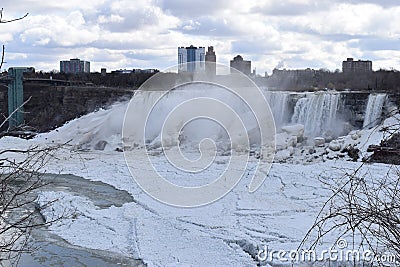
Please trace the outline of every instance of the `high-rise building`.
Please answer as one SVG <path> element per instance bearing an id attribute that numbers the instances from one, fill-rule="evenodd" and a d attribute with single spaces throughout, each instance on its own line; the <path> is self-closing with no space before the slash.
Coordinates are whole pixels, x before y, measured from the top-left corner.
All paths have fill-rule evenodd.
<path id="1" fill-rule="evenodd" d="M 205 55 L 206 67 L 206 72 L 207 74 L 216 75 L 216 55 L 213 46 L 209 46 L 208 49 L 208 50 Z"/>
<path id="2" fill-rule="evenodd" d="M 350 73 L 359 72 L 357 73 L 364 72 L 372 72 L 372 61 L 366 60 L 362 60 L 354 61 L 354 59 L 352 58 L 347 58 L 347 60 L 342 62 L 342 69 L 343 73 Z"/>
<path id="3" fill-rule="evenodd" d="M 247 75 L 250 75 L 251 73 L 251 61 L 245 60 L 239 55 L 237 55 L 234 59 L 230 61 L 230 67 L 235 69 Z M 233 71 L 234 70 L 231 70 L 231 74 Z"/>
<path id="4" fill-rule="evenodd" d="M 179 47 L 178 50 L 178 71 L 181 72 L 204 72 L 205 70 L 205 48 L 203 47 L 195 47 L 192 45 L 189 47 Z"/>
<path id="5" fill-rule="evenodd" d="M 60 72 L 63 73 L 90 73 L 90 62 L 81 60 L 77 58 L 75 59 L 71 59 L 68 61 L 60 61 Z"/>

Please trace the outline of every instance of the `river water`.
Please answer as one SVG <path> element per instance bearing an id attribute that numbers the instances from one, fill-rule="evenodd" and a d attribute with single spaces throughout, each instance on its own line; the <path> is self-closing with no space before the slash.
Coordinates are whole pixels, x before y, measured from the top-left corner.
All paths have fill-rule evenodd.
<path id="1" fill-rule="evenodd" d="M 18 265 L 19 266 L 39 267 L 54 266 L 140 266 L 144 266 L 141 260 L 132 258 L 126 255 L 105 251 L 89 249 L 73 245 L 60 237 L 50 232 L 46 226 L 33 231 L 30 245 L 33 246 L 32 252 L 23 254 Z M 59 175 L 45 174 L 42 179 L 52 182 L 45 187 L 41 188 L 41 191 L 62 191 L 90 199 L 98 208 L 102 209 L 107 208 L 113 205 L 118 207 L 126 203 L 133 201 L 133 197 L 127 191 L 119 190 L 112 186 L 101 182 L 90 181 L 81 177 L 70 175 Z"/>

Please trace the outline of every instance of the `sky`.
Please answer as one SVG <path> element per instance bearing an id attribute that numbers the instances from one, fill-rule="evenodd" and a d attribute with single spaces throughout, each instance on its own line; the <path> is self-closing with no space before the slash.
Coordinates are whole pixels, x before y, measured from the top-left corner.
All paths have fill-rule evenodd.
<path id="1" fill-rule="evenodd" d="M 7 24 L 0 24 L 0 43 L 6 46 L 6 63 L 3 68 L 14 66 L 31 66 L 44 71 L 59 70 L 59 61 L 74 58 L 80 58 L 91 62 L 91 71 L 100 71 L 104 66 L 109 71 L 117 69 L 148 68 L 164 69 L 177 64 L 177 48 L 181 46 L 214 46 L 219 64 L 229 64 L 229 60 L 239 54 L 246 60 L 250 60 L 259 75 L 270 74 L 274 68 L 298 69 L 311 68 L 317 69 L 324 68 L 331 70 L 341 69 L 341 62 L 349 57 L 373 61 L 373 69 L 400 69 L 400 2 L 396 0 L 367 1 L 355 0 L 282 0 L 278 1 L 268 0 L 257 1 L 237 0 L 204 0 L 200 1 L 176 0 L 41 0 L 1 0 L 0 7 L 4 8 L 3 19 L 12 19 L 30 13 L 25 19 Z"/>

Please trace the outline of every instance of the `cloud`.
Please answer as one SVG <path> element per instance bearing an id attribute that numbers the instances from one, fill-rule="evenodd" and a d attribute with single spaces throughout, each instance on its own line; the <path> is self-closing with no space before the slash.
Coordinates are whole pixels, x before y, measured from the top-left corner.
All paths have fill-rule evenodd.
<path id="1" fill-rule="evenodd" d="M 179 30 L 186 34 L 197 35 L 223 37 L 239 35 L 240 33 L 240 29 L 234 27 L 227 19 L 215 17 L 204 16 L 194 20 L 188 20 L 183 22 L 177 30 Z"/>
<path id="2" fill-rule="evenodd" d="M 378 1 L 372 0 L 339 0 L 338 2 L 344 3 L 359 4 L 368 3 L 381 6 L 384 7 L 395 7 L 399 6 L 399 2 L 396 0 L 382 0 Z"/>
<path id="3" fill-rule="evenodd" d="M 97 21 L 104 29 L 113 32 L 130 32 L 136 30 L 146 30 L 155 33 L 160 32 L 166 29 L 175 28 L 179 23 L 179 19 L 171 15 L 164 13 L 160 7 L 152 5 L 147 2 L 135 1 L 136 2 L 128 1 L 119 1 L 112 4 L 111 5 L 109 10 L 98 16 Z"/>
<path id="4" fill-rule="evenodd" d="M 400 39 L 396 38 L 397 39 L 384 39 L 376 37 L 371 37 L 373 38 L 368 38 L 360 39 L 356 42 L 351 45 L 353 47 L 357 47 L 366 52 L 372 51 L 389 50 L 398 51 L 400 47 Z"/>
<path id="5" fill-rule="evenodd" d="M 184 0 L 161 0 L 160 7 L 167 12 L 174 15 L 185 19 L 189 18 L 207 16 L 218 16 L 223 10 L 227 10 L 232 5 L 234 1 L 225 0 L 203 1 L 196 1 L 196 2 Z"/>
<path id="6" fill-rule="evenodd" d="M 266 38 L 256 38 L 252 39 L 247 39 L 235 41 L 232 42 L 232 50 L 231 50 L 233 54 L 243 53 L 248 54 L 269 54 L 277 51 L 281 51 L 282 48 L 281 43 L 272 39 Z"/>
<path id="7" fill-rule="evenodd" d="M 29 44 L 35 46 L 39 45 L 46 46 L 44 45 L 59 46 L 70 46 L 85 45 L 90 43 L 97 39 L 99 34 L 99 30 L 98 26 L 91 26 L 87 25 L 80 11 L 74 11 L 64 17 L 51 15 L 30 16 L 26 20 L 26 28 L 19 33 L 19 38 L 23 44 Z"/>
<path id="8" fill-rule="evenodd" d="M 58 68 L 59 60 L 77 57 L 92 61 L 92 70 L 99 70 L 102 66 L 109 69 L 151 67 L 161 69 L 177 63 L 177 47 L 190 45 L 203 46 L 213 45 L 217 54 L 217 62 L 227 64 L 237 54 L 243 54 L 259 72 L 270 71 L 281 62 L 285 62 L 285 66 L 300 68 L 315 67 L 340 68 L 341 61 L 347 57 L 359 58 L 369 56 L 378 62 L 374 67 L 389 63 L 400 70 L 400 61 L 392 58 L 398 53 L 400 34 L 400 7 L 397 0 L 368 1 L 354 0 L 288 0 L 274 1 L 270 0 L 252 1 L 239 0 L 235 1 L 221 0 L 193 2 L 184 0 L 84 0 L 55 1 L 17 0 L 2 0 L 6 18 L 14 18 L 29 12 L 29 16 L 24 20 L 5 25 L 0 25 L 0 39 L 7 49 L 6 59 L 8 63 L 5 67 L 16 65 L 35 65 L 39 69 Z"/>
<path id="9" fill-rule="evenodd" d="M 326 7 L 325 1 L 306 1 L 291 0 L 287 1 L 268 1 L 264 4 L 260 6 L 252 8 L 252 12 L 261 13 L 265 15 L 276 16 L 295 16 L 302 15 L 315 12 L 321 10 Z"/>

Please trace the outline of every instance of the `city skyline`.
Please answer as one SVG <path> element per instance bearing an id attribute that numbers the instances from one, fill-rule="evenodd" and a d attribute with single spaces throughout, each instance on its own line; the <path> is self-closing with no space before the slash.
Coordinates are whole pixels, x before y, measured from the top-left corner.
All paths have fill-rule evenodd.
<path id="1" fill-rule="evenodd" d="M 249 3 L 240 0 L 233 3 L 224 0 L 204 1 L 194 4 L 179 0 L 167 1 L 111 1 L 105 0 L 71 1 L 55 4 L 50 1 L 13 1 L 5 0 L 2 4 L 5 19 L 15 18 L 30 12 L 29 16 L 23 20 L 8 24 L 3 24 L 0 28 L 0 39 L 6 47 L 6 63 L 3 68 L 15 66 L 34 66 L 38 70 L 50 71 L 58 68 L 59 61 L 68 58 L 81 58 L 91 62 L 91 71 L 99 71 L 104 67 L 108 69 L 135 68 L 156 68 L 161 69 L 176 65 L 176 48 L 183 46 L 213 46 L 219 63 L 229 65 L 229 61 L 238 54 L 251 61 L 258 74 L 271 73 L 275 67 L 293 69 L 316 68 L 341 69 L 342 60 L 351 57 L 355 59 L 367 59 L 374 62 L 373 69 L 390 68 L 400 69 L 400 31 L 397 26 L 400 22 L 398 1 L 388 0 L 379 2 L 351 0 L 319 1 L 303 1 L 295 0 L 278 2 L 268 1 Z"/>

